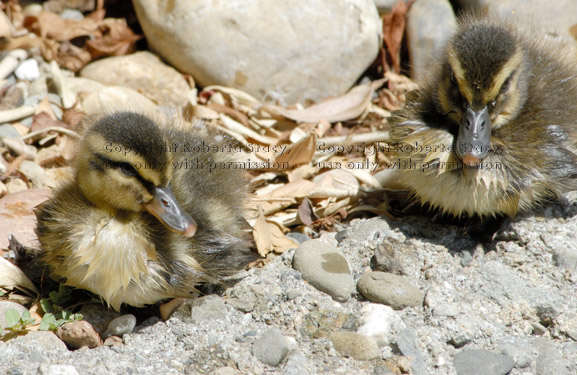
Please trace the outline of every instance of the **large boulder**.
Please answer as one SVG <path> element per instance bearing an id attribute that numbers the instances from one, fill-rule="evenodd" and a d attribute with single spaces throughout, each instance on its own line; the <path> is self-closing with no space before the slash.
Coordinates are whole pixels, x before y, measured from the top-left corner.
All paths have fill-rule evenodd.
<path id="1" fill-rule="evenodd" d="M 135 10 L 150 47 L 179 70 L 191 74 L 201 86 L 222 85 L 241 89 L 260 99 L 288 103 L 317 101 L 326 97 L 340 95 L 347 91 L 377 56 L 382 32 L 381 22 L 373 0 L 325 0 L 309 1 L 287 0 L 178 0 L 168 1 L 146 0 L 133 0 Z"/>

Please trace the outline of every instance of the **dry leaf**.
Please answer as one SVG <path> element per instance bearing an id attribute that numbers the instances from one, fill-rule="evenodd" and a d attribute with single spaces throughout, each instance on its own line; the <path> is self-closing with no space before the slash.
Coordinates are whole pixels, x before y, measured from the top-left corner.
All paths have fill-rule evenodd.
<path id="1" fill-rule="evenodd" d="M 135 44 L 140 38 L 127 25 L 125 20 L 108 18 L 103 20 L 99 26 L 99 30 L 101 34 L 101 38 L 96 38 L 92 40 L 87 40 L 86 46 L 93 60 L 103 56 L 115 56 L 128 54 L 135 51 Z"/>
<path id="2" fill-rule="evenodd" d="M 365 85 L 361 85 L 354 87 L 347 93 L 340 97 L 329 99 L 301 110 L 290 110 L 275 106 L 266 106 L 272 111 L 296 121 L 317 123 L 323 120 L 330 122 L 345 121 L 351 120 L 360 116 L 369 106 L 374 90 L 381 86 L 384 82 L 382 79 Z"/>
<path id="3" fill-rule="evenodd" d="M 298 208 L 299 217 L 303 223 L 307 226 L 311 226 L 312 225 L 314 221 L 318 220 L 318 217 L 315 215 L 313 206 L 309 199 L 305 198 L 304 198 Z"/>
<path id="4" fill-rule="evenodd" d="M 264 257 L 273 250 L 272 240 L 271 235 L 268 224 L 263 214 L 262 209 L 259 205 L 259 215 L 253 227 L 253 235 L 258 254 Z"/>
<path id="5" fill-rule="evenodd" d="M 404 0 L 399 0 L 393 7 L 391 13 L 383 16 L 383 39 L 387 49 L 387 56 L 389 57 L 394 72 L 400 73 L 401 58 L 400 57 L 401 44 L 405 30 L 406 18 L 407 13 L 414 0 L 412 0 L 406 3 Z M 383 65 L 385 70 L 389 70 L 388 65 L 386 60 L 383 60 Z M 382 58 L 385 58 L 384 53 Z"/>
<path id="6" fill-rule="evenodd" d="M 16 266 L 4 258 L 0 257 L 0 288 L 8 290 L 12 290 L 17 289 L 28 293 L 32 292 L 31 295 L 39 293 L 36 288 L 30 279 Z"/>
<path id="7" fill-rule="evenodd" d="M 36 221 L 36 217 L 33 211 L 34 207 L 40 204 L 49 198 L 51 194 L 49 190 L 43 189 L 30 189 L 7 195 L 0 200 L 0 249 L 7 249 L 9 244 L 8 236 L 12 234 L 25 246 L 34 247 L 38 247 L 37 237 L 35 233 Z"/>
<path id="8" fill-rule="evenodd" d="M 298 165 L 307 164 L 311 162 L 316 150 L 316 133 L 312 132 L 307 137 L 302 139 L 297 143 L 288 146 L 286 152 L 283 154 L 278 155 L 275 159 L 276 162 L 281 163 L 288 163 L 289 169 L 291 169 Z"/>

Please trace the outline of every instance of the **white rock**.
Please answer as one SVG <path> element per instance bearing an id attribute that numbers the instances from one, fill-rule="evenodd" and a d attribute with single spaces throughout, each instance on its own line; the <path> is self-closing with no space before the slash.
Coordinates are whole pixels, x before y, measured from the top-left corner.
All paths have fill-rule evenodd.
<path id="1" fill-rule="evenodd" d="M 373 0 L 325 0 L 309 1 L 287 0 L 230 0 L 217 2 L 209 0 L 176 0 L 169 2 L 159 2 L 155 0 L 133 0 L 135 10 L 150 47 L 181 71 L 190 73 L 201 86 L 220 85 L 239 88 L 260 99 L 276 99 L 290 103 L 312 100 L 317 101 L 329 96 L 339 96 L 347 91 L 377 56 L 382 32 L 381 22 Z"/>
<path id="2" fill-rule="evenodd" d="M 380 346 L 388 345 L 396 340 L 394 339 L 400 331 L 407 327 L 405 324 L 395 311 L 391 307 L 379 304 L 375 304 L 371 303 L 363 307 L 361 311 L 362 315 L 359 319 L 360 326 L 357 331 L 359 333 L 371 338 Z"/>

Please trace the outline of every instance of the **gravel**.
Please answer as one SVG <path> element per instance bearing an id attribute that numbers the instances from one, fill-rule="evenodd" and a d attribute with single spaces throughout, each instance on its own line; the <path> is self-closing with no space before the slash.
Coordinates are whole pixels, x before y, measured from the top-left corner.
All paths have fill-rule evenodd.
<path id="1" fill-rule="evenodd" d="M 296 374 L 379 374 L 404 373 L 442 375 L 480 374 L 540 375 L 577 373 L 577 296 L 575 292 L 576 275 L 569 260 L 559 261 L 558 254 L 574 246 L 571 235 L 577 227 L 577 194 L 570 194 L 565 202 L 548 206 L 535 214 L 521 217 L 513 222 L 510 233 L 489 246 L 481 246 L 462 234 L 461 228 L 433 221 L 427 217 L 354 219 L 339 233 L 326 233 L 274 258 L 262 268 L 253 268 L 241 275 L 237 283 L 220 295 L 209 295 L 188 301 L 166 323 L 155 317 L 139 317 L 133 332 L 125 334 L 118 345 L 70 351 L 52 332 L 36 332 L 0 344 L 0 373 L 17 374 L 57 373 L 61 367 L 69 373 L 90 374 Z M 351 288 L 365 275 L 384 271 L 397 275 L 425 295 L 424 302 L 397 310 L 370 300 Z M 293 267 L 295 255 L 308 247 L 317 253 L 307 258 L 317 270 L 323 268 L 323 254 L 337 254 L 345 259 L 349 273 L 327 273 L 350 277 L 350 298 L 340 303 Z M 96 323 L 99 333 L 117 315 Z M 463 262 L 465 252 L 471 257 Z"/>

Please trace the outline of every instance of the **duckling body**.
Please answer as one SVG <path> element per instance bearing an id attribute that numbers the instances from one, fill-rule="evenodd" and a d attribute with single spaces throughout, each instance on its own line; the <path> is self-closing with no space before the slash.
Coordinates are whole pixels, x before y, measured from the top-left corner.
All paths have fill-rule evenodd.
<path id="1" fill-rule="evenodd" d="M 55 193 L 54 197 L 39 208 L 37 233 L 44 252 L 43 258 L 54 277 L 66 279 L 66 284 L 91 291 L 99 295 L 117 311 L 123 303 L 138 307 L 168 298 L 189 297 L 198 283 L 215 283 L 239 270 L 256 257 L 249 250 L 251 244 L 244 231 L 243 206 L 246 195 L 246 184 L 241 169 L 210 167 L 214 163 L 224 163 L 230 167 L 236 159 L 234 153 L 226 152 L 234 142 L 223 135 L 210 133 L 202 124 L 188 126 L 177 118 L 174 122 L 162 115 L 153 116 L 127 112 L 121 112 L 98 119 L 88 126 L 79 147 L 73 180 Z"/>
<path id="2" fill-rule="evenodd" d="M 469 17 L 462 20 L 456 33 L 449 41 L 430 82 L 408 99 L 405 108 L 393 115 L 391 132 L 397 151 L 393 156 L 410 162 L 412 166 L 398 171 L 401 183 L 410 188 L 419 202 L 454 216 L 476 218 L 482 221 L 508 217 L 513 219 L 518 212 L 527 210 L 543 201 L 577 188 L 577 156 L 575 151 L 577 133 L 577 57 L 566 52 L 561 45 L 544 39 L 541 35 L 528 33 L 502 21 Z"/>

